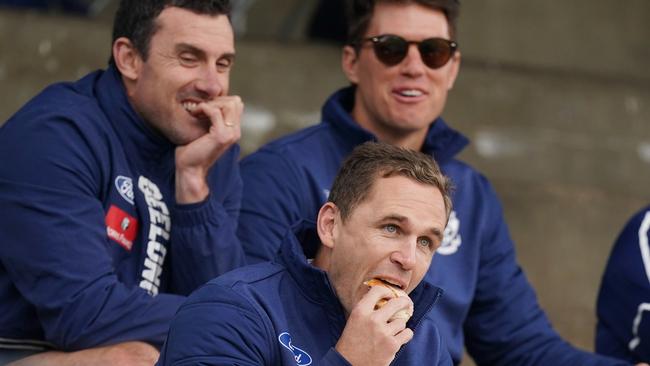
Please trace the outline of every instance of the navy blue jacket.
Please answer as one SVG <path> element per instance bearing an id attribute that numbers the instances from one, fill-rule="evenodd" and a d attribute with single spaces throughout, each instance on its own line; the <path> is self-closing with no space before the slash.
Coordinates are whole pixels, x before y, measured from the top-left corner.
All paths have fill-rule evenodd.
<path id="1" fill-rule="evenodd" d="M 495 192 L 485 177 L 466 164 L 454 158 L 468 142 L 462 135 L 448 127 L 441 118 L 431 124 L 422 150 L 435 158 L 444 173 L 452 179 L 456 187 L 453 199 L 454 210 L 451 214 L 442 245 L 434 258 L 426 279 L 446 291 L 438 310 L 432 314 L 455 362 L 460 363 L 464 345 L 480 365 L 616 365 L 616 361 L 576 350 L 560 338 L 539 306 L 534 291 L 516 261 L 514 248 Z M 272 142 L 246 158 L 240 163 L 244 189 L 238 232 L 249 262 L 273 258 L 279 246 L 282 233 L 296 221 L 306 219 L 314 221 L 320 207 L 326 200 L 335 175 L 343 160 L 357 145 L 377 138 L 357 124 L 350 116 L 354 99 L 354 90 L 351 86 L 336 93 L 323 106 L 321 123 Z"/>
<path id="2" fill-rule="evenodd" d="M 325 272 L 307 263 L 300 243 L 315 248 L 319 245 L 315 228 L 307 223 L 294 228 L 300 239 L 292 232 L 287 232 L 281 252 L 276 261 L 257 264 L 238 269 L 212 281 L 191 295 L 179 310 L 171 325 L 169 335 L 161 354 L 158 365 L 266 365 L 271 366 L 350 365 L 334 348 L 346 324 L 345 313 Z M 438 311 L 434 305 L 442 294 L 441 290 L 423 281 L 410 295 L 414 303 L 414 315 L 406 325 L 414 331 L 414 338 L 399 350 L 392 365 L 453 365 L 450 356 L 433 321 L 426 314 Z"/>
<path id="3" fill-rule="evenodd" d="M 16 113 L 0 130 L 0 213 L 0 346 L 50 346 L 67 351 L 131 340 L 142 340 L 161 347 L 173 314 L 188 294 L 212 278 L 241 264 L 244 258 L 236 236 L 236 226 L 241 195 L 241 181 L 237 163 L 239 147 L 235 146 L 225 153 L 209 173 L 211 194 L 204 202 L 188 205 L 176 205 L 174 181 L 174 146 L 167 140 L 150 131 L 128 102 L 120 75 L 113 66 L 106 71 L 92 73 L 75 83 L 61 83 L 48 87 Z"/>
<path id="4" fill-rule="evenodd" d="M 615 243 L 603 276 L 597 304 L 597 311 L 598 321 L 596 339 L 596 351 L 603 354 L 626 359 L 634 362 L 650 362 L 650 205 L 634 215 L 627 224 Z"/>

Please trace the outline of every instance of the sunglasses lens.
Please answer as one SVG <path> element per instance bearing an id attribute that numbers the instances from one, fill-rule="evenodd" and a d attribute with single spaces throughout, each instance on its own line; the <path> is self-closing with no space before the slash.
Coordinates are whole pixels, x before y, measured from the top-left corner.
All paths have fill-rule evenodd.
<path id="1" fill-rule="evenodd" d="M 443 66 L 448 62 L 452 55 L 454 50 L 452 44 L 447 40 L 436 38 L 428 39 L 421 42 L 418 47 L 423 61 L 427 66 L 433 69 L 439 68 Z"/>
<path id="2" fill-rule="evenodd" d="M 396 36 L 382 36 L 372 43 L 376 57 L 383 63 L 386 65 L 391 66 L 399 64 L 406 56 L 408 49 L 408 42 L 401 38 Z"/>

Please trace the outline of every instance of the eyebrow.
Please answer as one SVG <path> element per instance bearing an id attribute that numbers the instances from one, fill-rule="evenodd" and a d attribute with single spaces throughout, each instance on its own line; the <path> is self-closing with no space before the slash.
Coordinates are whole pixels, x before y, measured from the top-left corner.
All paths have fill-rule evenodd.
<path id="1" fill-rule="evenodd" d="M 432 235 L 436 237 L 442 242 L 444 235 L 441 231 L 435 228 L 433 229 L 431 229 L 430 232 Z"/>
<path id="2" fill-rule="evenodd" d="M 402 224 L 408 224 L 409 221 L 408 218 L 402 215 L 396 214 L 388 214 L 379 220 L 379 222 L 383 222 L 392 221 L 398 222 Z M 428 231 L 432 236 L 437 237 L 441 242 L 443 239 L 443 232 L 436 228 L 431 228 Z"/>
<path id="3" fill-rule="evenodd" d="M 203 58 L 207 58 L 206 52 L 203 50 L 193 45 L 186 43 L 180 43 L 176 44 L 174 48 L 176 52 L 180 53 L 181 52 L 190 52 L 194 54 L 198 55 Z M 235 52 L 231 53 L 225 53 L 220 56 L 219 59 L 223 59 L 225 58 L 231 60 L 231 61 L 235 59 Z"/>

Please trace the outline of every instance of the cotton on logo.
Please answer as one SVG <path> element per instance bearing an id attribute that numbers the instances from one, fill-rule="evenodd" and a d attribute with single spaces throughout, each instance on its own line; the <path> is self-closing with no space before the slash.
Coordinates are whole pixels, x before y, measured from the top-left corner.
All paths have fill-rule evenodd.
<path id="1" fill-rule="evenodd" d="M 114 205 L 111 205 L 105 217 L 105 221 L 108 237 L 116 242 L 124 248 L 129 251 L 131 250 L 134 241 L 137 235 L 138 227 L 138 222 L 136 218 Z"/>
<path id="2" fill-rule="evenodd" d="M 460 227 L 460 222 L 456 215 L 455 211 L 451 211 L 449 219 L 446 228 L 445 228 L 443 240 L 440 247 L 437 249 L 436 253 L 443 255 L 447 255 L 454 254 L 462 244 L 462 239 L 459 231 Z"/>
<path id="3" fill-rule="evenodd" d="M 120 226 L 122 230 L 122 231 L 126 231 L 130 225 L 130 219 L 125 217 L 126 218 L 123 218 L 121 223 Z"/>

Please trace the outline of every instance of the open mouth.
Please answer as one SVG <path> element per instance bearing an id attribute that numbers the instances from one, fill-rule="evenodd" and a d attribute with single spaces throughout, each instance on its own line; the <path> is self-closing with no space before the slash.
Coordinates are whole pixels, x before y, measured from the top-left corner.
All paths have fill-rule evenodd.
<path id="1" fill-rule="evenodd" d="M 402 287 L 402 286 L 384 278 L 378 278 L 376 277 L 364 282 L 365 285 L 370 287 L 375 286 L 383 286 L 391 290 L 393 298 L 397 298 L 403 296 L 409 297 L 408 296 Z M 391 321 L 395 319 L 401 319 L 408 320 L 413 314 L 413 308 L 399 310 L 388 320 Z M 388 298 L 381 298 L 375 305 L 375 310 L 382 308 L 390 299 Z"/>
<path id="2" fill-rule="evenodd" d="M 199 104 L 195 102 L 191 102 L 187 101 L 182 103 L 182 107 L 187 111 L 191 113 L 192 113 L 197 110 L 198 105 Z"/>
<path id="3" fill-rule="evenodd" d="M 209 125 L 210 124 L 210 120 L 209 118 L 199 107 L 200 102 L 190 101 L 185 101 L 181 103 L 182 108 L 187 112 L 193 117 L 196 119 L 203 121 Z"/>
<path id="4" fill-rule="evenodd" d="M 401 90 L 397 90 L 396 93 L 401 96 L 404 97 L 410 98 L 419 97 L 425 94 L 421 90 L 413 89 L 403 89 Z"/>
<path id="5" fill-rule="evenodd" d="M 403 291 L 405 286 L 385 278 L 382 278 L 376 277 L 364 282 L 365 285 L 372 286 L 382 284 L 387 287 L 391 287 L 396 288 Z"/>

